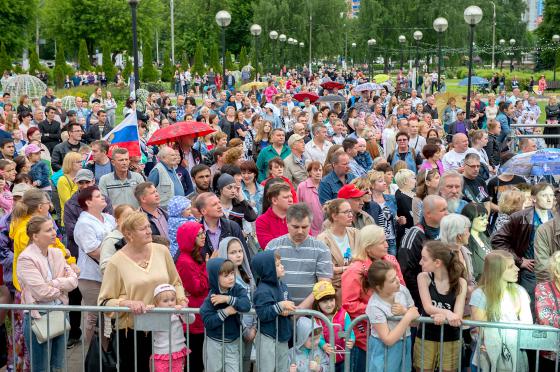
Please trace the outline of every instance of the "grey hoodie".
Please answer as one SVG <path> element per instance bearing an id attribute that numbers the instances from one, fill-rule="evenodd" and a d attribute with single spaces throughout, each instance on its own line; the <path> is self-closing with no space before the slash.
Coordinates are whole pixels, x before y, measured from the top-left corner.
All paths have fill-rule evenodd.
<path id="1" fill-rule="evenodd" d="M 329 370 L 329 358 L 325 352 L 321 348 L 307 349 L 304 345 L 306 341 L 316 329 L 322 329 L 321 325 L 309 318 L 305 317 L 300 317 L 297 322 L 296 329 L 296 337 L 294 343 L 294 347 L 290 350 L 289 357 L 289 365 L 296 364 L 298 372 L 309 372 L 309 364 L 312 360 L 318 363 L 321 367 L 320 371 L 325 372 Z M 318 335 L 316 339 L 321 338 Z"/>

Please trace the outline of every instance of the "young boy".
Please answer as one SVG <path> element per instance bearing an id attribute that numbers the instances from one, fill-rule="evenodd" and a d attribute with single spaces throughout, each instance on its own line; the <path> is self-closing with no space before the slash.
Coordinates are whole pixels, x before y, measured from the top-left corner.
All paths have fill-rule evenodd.
<path id="1" fill-rule="evenodd" d="M 241 285 L 235 283 L 235 266 L 232 261 L 221 258 L 212 258 L 207 263 L 207 269 L 210 287 L 210 292 L 200 309 L 200 314 L 204 323 L 206 334 L 204 345 L 204 352 L 205 370 L 215 372 L 235 372 L 239 370 L 240 360 L 239 342 L 236 342 L 240 335 L 241 317 L 238 313 L 250 311 L 251 305 L 247 292 Z"/>
<path id="2" fill-rule="evenodd" d="M 289 372 L 321 372 L 329 370 L 329 359 L 327 355 L 322 349 L 318 347 L 322 333 L 322 327 L 310 319 L 305 317 L 301 317 L 297 319 L 296 336 L 293 347 L 290 351 L 290 365 Z"/>
<path id="3" fill-rule="evenodd" d="M 258 281 L 254 297 L 255 310 L 260 321 L 260 334 L 256 339 L 260 344 L 258 348 L 259 352 L 257 356 L 258 360 L 259 372 L 280 372 L 288 370 L 288 355 L 289 351 L 288 342 L 292 336 L 292 322 L 289 313 L 295 310 L 295 304 L 290 299 L 287 286 L 279 280 L 284 276 L 284 268 L 281 262 L 281 258 L 278 252 L 266 251 L 257 254 L 252 261 L 252 271 Z"/>
<path id="4" fill-rule="evenodd" d="M 49 168 L 46 162 L 41 159 L 41 155 L 42 149 L 38 145 L 34 144 L 29 144 L 25 149 L 25 154 L 31 164 L 29 175 L 33 181 L 33 185 L 41 189 L 50 189 L 49 173 Z"/>

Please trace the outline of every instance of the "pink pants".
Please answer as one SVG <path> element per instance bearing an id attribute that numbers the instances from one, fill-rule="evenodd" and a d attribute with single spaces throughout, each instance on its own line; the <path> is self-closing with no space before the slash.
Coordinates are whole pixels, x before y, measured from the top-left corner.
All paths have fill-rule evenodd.
<path id="1" fill-rule="evenodd" d="M 169 372 L 169 363 L 171 363 L 171 372 L 183 372 L 187 355 L 189 351 L 186 347 L 185 349 L 171 354 L 171 362 L 169 359 L 169 354 L 156 354 L 152 355 L 154 368 L 153 372 Z"/>

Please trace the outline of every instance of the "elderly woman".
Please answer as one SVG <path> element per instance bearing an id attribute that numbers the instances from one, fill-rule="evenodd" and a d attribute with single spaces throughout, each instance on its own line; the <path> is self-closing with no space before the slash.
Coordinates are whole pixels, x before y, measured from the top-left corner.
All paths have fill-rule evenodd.
<path id="1" fill-rule="evenodd" d="M 476 285 L 473 268 L 472 257 L 472 252 L 465 246 L 468 244 L 470 236 L 471 224 L 470 220 L 463 215 L 452 213 L 442 218 L 440 222 L 440 239 L 442 242 L 457 246 L 460 250 L 461 254 L 459 257 L 460 261 L 464 264 L 467 276 L 468 290 L 469 295 L 474 289 Z"/>
<path id="2" fill-rule="evenodd" d="M 560 308 L 558 300 L 560 297 L 560 251 L 556 251 L 550 258 L 547 266 L 549 279 L 537 284 L 535 291 L 535 308 L 537 323 L 544 325 L 560 328 Z M 540 361 L 542 370 L 550 371 L 555 370 L 556 354 L 552 352 L 544 352 Z"/>
<path id="3" fill-rule="evenodd" d="M 65 204 L 78 189 L 78 185 L 73 181 L 77 173 L 82 167 L 82 155 L 77 152 L 70 151 L 64 157 L 62 168 L 64 174 L 58 179 L 57 186 L 58 194 L 60 202 L 61 216 L 64 216 L 64 208 Z M 63 226 L 63 221 L 61 221 L 61 225 Z"/>
<path id="4" fill-rule="evenodd" d="M 388 253 L 388 246 L 383 228 L 376 225 L 367 225 L 358 232 L 358 244 L 353 253 L 352 262 L 342 275 L 341 287 L 342 291 L 342 305 L 352 319 L 354 319 L 364 314 L 370 298 L 372 294 L 372 290 L 368 289 L 366 273 L 373 262 L 377 260 L 384 260 L 389 262 L 395 267 L 400 284 L 405 285 L 401 270 L 396 258 Z M 366 321 L 362 321 L 354 330 L 356 337 L 356 347 L 353 348 L 351 354 L 351 371 L 366 371 L 367 340 L 369 333 L 369 328 Z"/>
<path id="5" fill-rule="evenodd" d="M 23 289 L 22 296 L 22 304 L 37 305 L 53 305 L 68 304 L 68 293 L 76 288 L 78 283 L 76 274 L 65 261 L 64 255 L 58 248 L 49 248 L 56 243 L 56 232 L 52 220 L 45 216 L 35 216 L 28 221 L 26 231 L 30 243 L 18 258 L 18 264 L 16 274 Z M 54 316 L 37 311 L 26 312 L 24 319 L 24 336 L 27 349 L 32 350 L 31 371 L 44 371 L 48 369 L 55 371 L 61 371 L 64 367 L 64 360 L 66 344 L 64 329 L 64 318 L 60 323 L 55 324 Z M 63 330 L 62 334 L 50 338 L 48 342 L 40 342 L 35 333 L 31 330 L 34 322 L 41 323 L 50 321 L 50 332 Z M 50 360 L 46 359 L 50 351 Z"/>
<path id="6" fill-rule="evenodd" d="M 411 228 L 414 224 L 412 210 L 412 202 L 415 195 L 414 191 L 413 191 L 416 186 L 416 174 L 408 169 L 400 169 L 395 175 L 395 181 L 399 189 L 395 193 L 395 197 L 397 208 L 397 216 L 402 216 L 406 217 L 406 224 L 397 226 L 397 243 L 400 243 L 401 238 L 403 237 L 406 229 Z"/>
<path id="7" fill-rule="evenodd" d="M 341 277 L 344 271 L 349 267 L 352 257 L 354 251 L 357 246 L 358 230 L 352 227 L 353 217 L 353 212 L 351 207 L 347 200 L 343 199 L 335 199 L 328 202 L 326 206 L 326 216 L 328 220 L 328 227 L 321 233 L 317 237 L 317 239 L 323 241 L 330 250 L 333 264 L 333 274 L 332 283 L 337 292 L 337 299 L 341 301 Z"/>
<path id="8" fill-rule="evenodd" d="M 311 236 L 317 236 L 321 232 L 324 219 L 324 215 L 318 195 L 318 189 L 323 173 L 323 167 L 319 161 L 313 161 L 307 164 L 307 172 L 309 177 L 298 185 L 297 192 L 297 197 L 300 202 L 308 205 L 313 214 L 313 219 L 311 225 Z"/>
<path id="9" fill-rule="evenodd" d="M 98 300 L 99 305 L 113 307 L 117 306 L 128 307 L 135 314 L 145 313 L 147 305 L 152 303 L 154 289 L 161 284 L 170 284 L 175 287 L 178 304 L 184 306 L 188 304 L 182 284 L 169 251 L 167 247 L 152 242 L 152 231 L 147 216 L 141 212 L 133 212 L 124 221 L 121 227 L 126 243 L 109 261 L 106 267 Z M 122 370 L 132 371 L 136 361 L 139 371 L 149 371 L 149 360 L 152 348 L 151 333 L 142 331 L 134 331 L 134 317 L 129 313 L 118 313 L 112 315 L 118 317 L 119 347 L 119 362 Z"/>
<path id="10" fill-rule="evenodd" d="M 440 179 L 440 173 L 435 169 L 426 170 L 420 171 L 417 177 L 416 190 L 416 195 L 413 199 L 412 206 L 412 212 L 414 221 L 414 225 L 420 223 L 423 215 L 423 199 L 428 195 L 432 195 L 437 194 L 437 191 Z"/>
<path id="11" fill-rule="evenodd" d="M 499 231 L 503 225 L 504 225 L 510 220 L 510 216 L 514 213 L 519 211 L 523 209 L 526 198 L 526 194 L 518 189 L 516 188 L 510 188 L 500 193 L 498 201 L 498 206 L 499 210 L 498 215 L 494 224 L 492 231 L 492 235 Z"/>
<path id="12" fill-rule="evenodd" d="M 83 300 L 84 306 L 96 306 L 102 279 L 99 265 L 101 246 L 104 239 L 112 230 L 116 228 L 116 222 L 113 216 L 102 212 L 108 204 L 97 186 L 90 186 L 80 191 L 78 195 L 78 203 L 83 211 L 81 213 L 74 228 L 75 232 L 74 237 L 79 249 L 80 253 L 78 257 L 78 266 L 80 270 L 79 287 Z M 97 313 L 93 312 L 88 312 L 85 328 L 85 343 L 88 344 L 93 334 L 97 321 Z"/>

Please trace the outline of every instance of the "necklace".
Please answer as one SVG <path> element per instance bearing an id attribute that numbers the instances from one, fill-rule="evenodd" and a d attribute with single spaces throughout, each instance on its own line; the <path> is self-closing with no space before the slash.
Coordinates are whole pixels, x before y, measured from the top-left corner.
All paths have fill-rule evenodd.
<path id="1" fill-rule="evenodd" d="M 139 262 L 137 262 L 138 266 L 139 266 L 144 269 L 146 269 L 149 264 L 149 261 L 147 260 L 143 260 Z"/>

